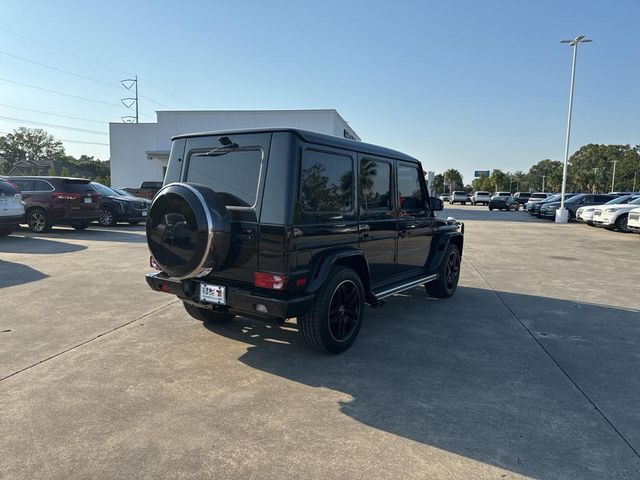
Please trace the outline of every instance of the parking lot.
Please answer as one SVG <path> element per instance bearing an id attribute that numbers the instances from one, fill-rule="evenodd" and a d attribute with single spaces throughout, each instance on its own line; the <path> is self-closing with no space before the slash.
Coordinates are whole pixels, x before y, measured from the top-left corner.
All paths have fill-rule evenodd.
<path id="1" fill-rule="evenodd" d="M 578 224 L 558 225 L 518 212 L 489 211 L 486 207 L 462 206 L 439 212 L 466 222 L 462 278 L 457 294 L 448 300 L 433 300 L 420 287 L 392 298 L 385 306 L 368 311 L 356 345 L 340 356 L 313 354 L 298 339 L 294 321 L 282 328 L 241 318 L 225 325 L 204 325 L 188 316 L 174 297 L 150 291 L 143 278 L 149 269 L 144 227 L 90 228 L 84 231 L 56 227 L 52 233 L 37 235 L 24 230 L 0 240 L 0 478 L 230 478 L 418 479 L 481 478 L 640 478 L 640 298 L 638 294 L 640 235 L 615 233 Z"/>

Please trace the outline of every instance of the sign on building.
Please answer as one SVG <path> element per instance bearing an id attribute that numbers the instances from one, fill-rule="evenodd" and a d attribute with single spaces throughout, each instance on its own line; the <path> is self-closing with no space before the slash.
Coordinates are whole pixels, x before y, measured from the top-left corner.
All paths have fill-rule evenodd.
<path id="1" fill-rule="evenodd" d="M 474 174 L 475 178 L 481 177 L 484 176 L 489 176 L 490 174 L 490 170 L 483 170 L 481 171 L 475 171 Z"/>

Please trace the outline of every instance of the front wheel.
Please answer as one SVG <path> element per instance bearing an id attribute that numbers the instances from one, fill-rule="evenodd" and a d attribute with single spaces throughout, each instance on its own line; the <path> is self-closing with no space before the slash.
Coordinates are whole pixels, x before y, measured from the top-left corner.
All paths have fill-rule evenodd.
<path id="1" fill-rule="evenodd" d="M 198 320 L 212 324 L 220 324 L 228 322 L 236 316 L 228 312 L 221 312 L 200 307 L 194 305 L 186 302 L 183 302 L 185 309 L 189 315 Z"/>
<path id="2" fill-rule="evenodd" d="M 48 232 L 52 229 L 52 224 L 50 219 L 48 215 L 44 210 L 39 208 L 35 208 L 27 214 L 27 222 L 29 230 L 36 233 L 43 233 Z"/>
<path id="3" fill-rule="evenodd" d="M 311 307 L 307 313 L 297 319 L 300 334 L 307 345 L 312 349 L 320 352 L 341 353 L 350 347 L 356 339 L 363 321 L 364 299 L 364 289 L 360 278 L 355 271 L 346 267 L 337 267 L 330 272 L 328 279 L 319 289 Z"/>
<path id="4" fill-rule="evenodd" d="M 615 223 L 615 227 L 618 231 L 622 232 L 626 232 L 625 233 L 629 231 L 627 225 L 628 219 L 628 215 L 621 215 L 616 221 Z"/>
<path id="5" fill-rule="evenodd" d="M 446 298 L 452 296 L 455 292 L 457 288 L 460 272 L 461 257 L 458 247 L 454 244 L 449 244 L 446 252 L 438 268 L 438 278 L 435 280 L 425 285 L 425 290 L 429 296 L 437 298 Z"/>
<path id="6" fill-rule="evenodd" d="M 117 221 L 115 212 L 111 208 L 107 207 L 103 207 L 101 210 L 101 214 L 98 220 L 99 224 L 106 227 L 112 227 L 116 225 Z"/>

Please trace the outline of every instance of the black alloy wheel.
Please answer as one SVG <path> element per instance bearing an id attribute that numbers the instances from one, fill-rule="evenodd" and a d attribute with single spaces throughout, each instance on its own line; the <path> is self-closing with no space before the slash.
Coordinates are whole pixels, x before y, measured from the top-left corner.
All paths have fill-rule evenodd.
<path id="1" fill-rule="evenodd" d="M 455 292 L 459 281 L 461 258 L 459 249 L 454 243 L 449 245 L 438 269 L 438 278 L 435 280 L 426 284 L 425 289 L 428 295 L 437 298 L 446 298 L 452 296 Z"/>
<path id="2" fill-rule="evenodd" d="M 361 305 L 360 292 L 358 288 L 354 282 L 350 280 L 344 280 L 334 291 L 330 301 L 328 314 L 329 330 L 333 339 L 338 342 L 343 342 L 348 340 L 354 333 L 359 321 Z"/>

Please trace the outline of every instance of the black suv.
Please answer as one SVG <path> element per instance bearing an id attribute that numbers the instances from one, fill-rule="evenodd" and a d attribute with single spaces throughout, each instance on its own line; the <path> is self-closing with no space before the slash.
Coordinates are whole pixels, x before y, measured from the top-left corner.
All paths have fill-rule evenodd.
<path id="1" fill-rule="evenodd" d="M 122 194 L 104 185 L 97 182 L 90 182 L 96 191 L 101 194 L 100 205 L 101 215 L 97 222 L 103 226 L 111 227 L 115 226 L 118 222 L 126 222 L 132 225 L 136 225 L 143 221 L 146 221 L 149 206 L 151 202 L 146 199 Z"/>
<path id="2" fill-rule="evenodd" d="M 164 185 L 150 207 L 146 229 L 152 264 L 161 272 L 146 275 L 151 289 L 179 296 L 191 317 L 212 323 L 222 323 L 238 315 L 283 323 L 285 319 L 295 317 L 303 340 L 314 350 L 337 353 L 352 345 L 362 325 L 364 305 L 379 306 L 387 296 L 424 284 L 427 294 L 441 298 L 452 296 L 457 287 L 463 244 L 463 224 L 437 219 L 433 212 L 444 208 L 441 200 L 429 197 L 420 161 L 397 151 L 337 137 L 294 129 L 272 129 L 193 134 L 174 137 Z"/>

